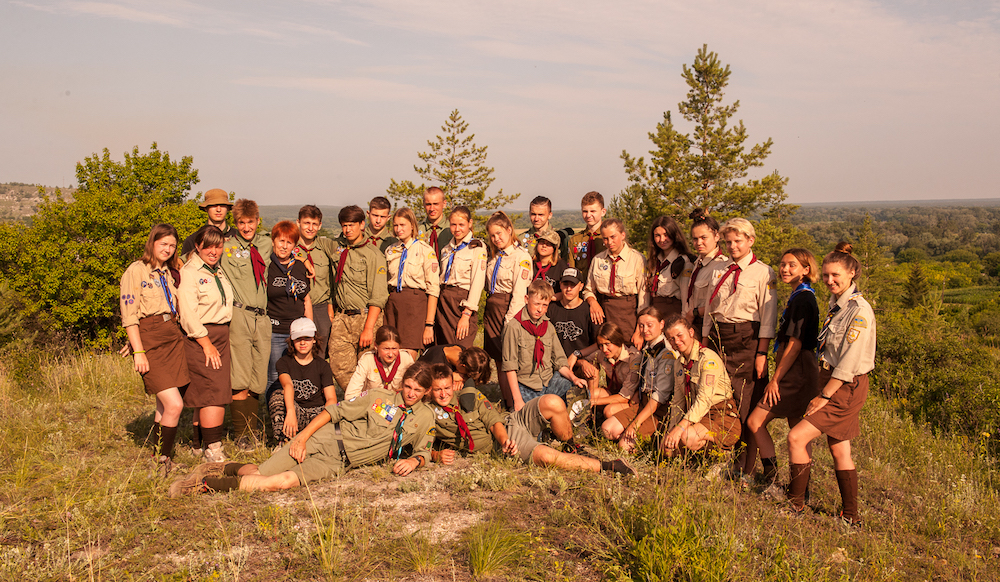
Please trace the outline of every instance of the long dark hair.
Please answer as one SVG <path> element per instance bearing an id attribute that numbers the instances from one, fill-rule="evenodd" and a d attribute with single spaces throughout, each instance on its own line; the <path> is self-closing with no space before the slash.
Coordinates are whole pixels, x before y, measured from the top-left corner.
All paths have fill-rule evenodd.
<path id="1" fill-rule="evenodd" d="M 696 258 L 690 251 L 686 238 L 676 220 L 669 216 L 659 216 L 653 222 L 650 228 L 648 240 L 647 255 L 647 270 L 653 276 L 657 276 L 657 257 L 661 249 L 656 245 L 654 234 L 656 228 L 663 228 L 672 242 L 672 248 L 677 250 L 681 255 L 686 257 L 689 261 L 693 262 Z M 683 263 L 679 266 L 683 269 Z M 674 274 L 674 279 L 678 276 Z"/>

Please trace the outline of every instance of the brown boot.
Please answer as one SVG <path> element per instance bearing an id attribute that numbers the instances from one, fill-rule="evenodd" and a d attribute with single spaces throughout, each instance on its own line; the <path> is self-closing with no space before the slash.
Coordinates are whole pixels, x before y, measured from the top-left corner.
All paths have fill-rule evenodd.
<path id="1" fill-rule="evenodd" d="M 789 464 L 789 471 L 790 479 L 788 491 L 788 498 L 791 503 L 792 507 L 795 511 L 803 511 L 805 507 L 805 495 L 809 485 L 811 470 L 811 462 L 803 464 Z"/>
<path id="2" fill-rule="evenodd" d="M 858 492 L 858 477 L 856 468 L 849 470 L 836 470 L 835 472 L 838 485 L 842 498 L 842 508 L 841 517 L 848 525 L 857 526 L 861 524 L 861 519 L 858 513 L 857 496 Z"/>

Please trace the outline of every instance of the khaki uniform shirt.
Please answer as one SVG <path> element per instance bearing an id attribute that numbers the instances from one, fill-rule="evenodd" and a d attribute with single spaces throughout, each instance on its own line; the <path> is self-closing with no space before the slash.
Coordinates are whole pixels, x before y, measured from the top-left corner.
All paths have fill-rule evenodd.
<path id="1" fill-rule="evenodd" d="M 598 223 L 593 231 L 586 230 L 569 238 L 568 266 L 578 269 L 582 281 L 586 282 L 589 272 L 589 268 L 594 257 L 598 254 L 606 249 L 604 241 L 600 234 Z M 593 234 L 593 238 L 591 243 L 591 234 Z"/>
<path id="2" fill-rule="evenodd" d="M 432 223 L 425 218 L 419 225 L 417 238 L 431 244 L 431 231 L 437 231 L 437 249 L 435 249 L 436 254 L 440 257 L 444 249 L 451 241 L 453 236 L 450 230 L 450 224 L 447 212 L 445 212 L 438 220 Z"/>
<path id="3" fill-rule="evenodd" d="M 401 414 L 405 406 L 402 395 L 382 388 L 375 388 L 349 400 L 325 407 L 335 424 L 339 421 L 346 452 L 352 468 L 382 461 L 388 458 L 393 431 L 400 422 Z M 429 406 L 422 401 L 414 404 L 403 425 L 401 439 L 404 448 L 412 445 L 412 453 L 402 458 L 423 457 L 425 463 L 430 461 L 430 447 L 434 433 L 434 415 Z"/>
<path id="4" fill-rule="evenodd" d="M 237 233 L 224 242 L 224 253 L 220 261 L 222 268 L 233 287 L 235 301 L 247 307 L 266 309 L 267 305 L 267 292 L 266 280 L 257 285 L 254 277 L 250 250 L 251 246 L 256 246 L 264 262 L 264 279 L 269 265 L 273 247 L 271 238 L 261 233 L 256 233 L 252 241 L 247 242 Z"/>
<path id="5" fill-rule="evenodd" d="M 487 261 L 486 256 L 486 246 L 481 240 L 473 238 L 471 231 L 462 241 L 451 240 L 449 244 L 442 248 L 440 256 L 441 280 L 441 285 L 457 286 L 469 291 L 467 299 L 463 300 L 460 305 L 473 311 L 478 311 L 479 302 L 485 283 Z M 449 258 L 454 254 L 450 275 L 445 282 L 445 278 L 448 273 L 448 266 Z M 470 243 L 461 250 L 456 250 L 464 242 Z"/>
<path id="6" fill-rule="evenodd" d="M 721 249 L 717 247 L 714 251 L 704 258 L 698 256 L 692 266 L 692 275 L 695 279 L 693 288 L 689 294 L 685 311 L 694 308 L 699 309 L 699 315 L 704 316 L 704 304 L 710 296 L 714 287 L 710 287 L 712 279 L 712 273 L 716 263 L 728 263 L 729 258 L 722 254 Z"/>
<path id="7" fill-rule="evenodd" d="M 709 411 L 714 406 L 730 399 L 733 394 L 729 377 L 721 357 L 711 349 L 698 345 L 694 350 L 690 359 L 679 354 L 674 366 L 675 389 L 671 409 L 671 427 L 684 419 L 693 424 L 699 422 Z M 690 371 L 691 383 L 691 394 L 686 394 L 686 372 L 685 366 L 691 359 L 695 362 Z"/>
<path id="8" fill-rule="evenodd" d="M 380 252 L 384 254 L 387 248 L 399 240 L 394 237 L 391 228 L 391 220 L 376 234 L 372 228 L 370 222 L 366 222 L 365 231 L 364 235 L 367 241 L 377 248 Z"/>
<path id="9" fill-rule="evenodd" d="M 485 287 L 489 293 L 493 280 L 494 271 L 496 268 L 496 282 L 492 293 L 511 293 L 511 301 L 504 319 L 504 323 L 508 322 L 524 307 L 527 288 L 530 283 L 532 275 L 532 267 L 530 255 L 520 247 L 512 244 L 502 251 L 498 251 L 487 263 Z M 500 263 L 498 270 L 496 264 L 499 259 Z"/>
<path id="10" fill-rule="evenodd" d="M 133 263 L 128 267 L 122 277 L 120 287 L 120 305 L 123 327 L 138 325 L 140 319 L 153 315 L 172 314 L 171 305 L 176 309 L 177 301 L 174 281 L 170 272 L 166 267 L 154 270 L 147 264 L 140 260 Z M 167 301 L 167 294 L 163 291 L 160 279 L 161 273 L 168 284 L 171 302 Z"/>
<path id="11" fill-rule="evenodd" d="M 603 369 L 605 373 L 606 385 L 610 391 L 613 383 L 612 377 L 617 374 L 622 388 L 629 383 L 633 387 L 629 389 L 633 392 L 639 381 L 638 373 L 639 365 L 632 366 L 633 361 L 638 363 L 642 354 L 630 343 L 625 343 L 618 358 L 607 358 L 603 351 L 599 348 L 584 359 L 592 363 L 597 367 Z"/>
<path id="12" fill-rule="evenodd" d="M 847 383 L 852 382 L 855 376 L 867 374 L 874 368 L 874 362 L 876 346 L 876 324 L 872 307 L 854 285 L 837 300 L 834 296 L 830 298 L 830 310 L 840 307 L 836 313 L 828 317 L 819 336 L 820 347 L 819 360 L 824 368 L 833 367 L 832 377 Z"/>
<path id="13" fill-rule="evenodd" d="M 626 243 L 617 257 L 611 257 L 609 250 L 604 250 L 596 256 L 591 264 L 583 296 L 585 300 L 598 295 L 612 295 L 616 297 L 638 295 L 645 286 L 645 260 L 642 254 L 631 247 Z M 616 262 L 614 293 L 609 293 L 612 261 L 619 258 Z"/>
<path id="14" fill-rule="evenodd" d="M 655 277 L 657 284 L 656 297 L 670 297 L 680 300 L 682 304 L 682 313 L 686 313 L 688 306 L 688 293 L 689 283 L 693 268 L 688 258 L 682 255 L 675 249 L 671 249 L 667 254 L 668 263 L 658 273 L 647 273 L 647 283 L 644 287 L 639 299 L 638 310 L 640 311 L 652 303 L 652 283 Z M 672 269 L 674 262 L 680 260 L 684 265 L 680 275 L 675 279 L 672 275 Z"/>
<path id="15" fill-rule="evenodd" d="M 645 349 L 641 350 L 638 357 L 630 358 L 630 372 L 625 381 L 619 394 L 625 398 L 630 399 L 639 391 L 647 394 L 664 409 L 669 403 L 675 391 L 675 386 L 673 378 L 673 367 L 677 356 L 666 342 L 665 338 L 662 334 L 649 344 L 654 347 L 662 344 L 662 348 L 654 355 L 655 350 Z"/>
<path id="16" fill-rule="evenodd" d="M 365 351 L 358 359 L 357 365 L 344 393 L 344 399 L 349 400 L 362 393 L 377 388 L 385 388 L 380 374 L 375 362 L 376 354 L 372 351 Z M 402 384 L 402 378 L 409 366 L 413 364 L 413 358 L 406 350 L 399 350 L 399 366 L 389 385 L 388 389 L 394 392 L 400 391 Z M 390 374 L 392 366 L 385 369 L 386 374 Z"/>
<path id="17" fill-rule="evenodd" d="M 339 244 L 335 241 L 326 237 L 316 237 L 311 245 L 300 238 L 293 251 L 295 258 L 303 263 L 312 265 L 314 270 L 314 276 L 311 282 L 310 293 L 311 302 L 314 307 L 329 303 L 333 269 L 336 265 L 332 263 L 331 257 L 338 256 L 337 251 Z"/>
<path id="18" fill-rule="evenodd" d="M 474 386 L 466 386 L 463 390 L 454 395 L 449 405 L 453 409 L 459 411 L 470 432 L 471 439 L 474 444 L 473 454 L 493 451 L 493 437 L 491 429 L 496 423 L 505 423 L 504 415 Z M 436 425 L 436 440 L 464 453 L 469 451 L 468 441 L 459 436 L 458 424 L 454 412 L 448 412 L 438 405 L 432 402 L 431 407 L 435 415 Z"/>
<path id="19" fill-rule="evenodd" d="M 367 308 L 373 306 L 383 309 L 388 298 L 387 279 L 387 270 L 385 257 L 377 248 L 365 241 L 356 247 L 352 247 L 343 239 L 339 239 L 340 248 L 335 257 L 332 258 L 334 283 L 333 295 L 337 308 L 341 310 L 358 310 L 365 312 Z M 335 282 L 337 267 L 340 260 L 340 254 L 348 252 L 339 284 Z"/>
<path id="20" fill-rule="evenodd" d="M 517 381 L 536 391 L 540 391 L 547 386 L 555 373 L 567 364 L 567 359 L 555 330 L 555 325 L 550 322 L 542 338 L 543 349 L 542 366 L 538 369 L 533 362 L 535 339 L 516 319 L 512 319 L 504 326 L 502 346 L 502 372 L 517 370 Z M 526 308 L 520 311 L 522 320 L 528 321 L 529 317 Z M 544 314 L 536 324 L 550 320 Z"/>
<path id="21" fill-rule="evenodd" d="M 729 275 L 719 288 L 719 284 L 732 261 L 713 262 L 708 295 L 705 297 L 704 314 L 703 337 L 707 337 L 714 321 L 724 323 L 760 322 L 759 338 L 771 339 L 775 337 L 777 316 L 777 298 L 775 292 L 776 280 L 774 271 L 760 260 L 753 261 L 754 255 L 750 253 L 740 259 L 737 263 L 741 268 L 739 279 L 734 292 L 735 272 Z M 710 298 L 718 286 L 719 290 L 714 299 Z"/>
<path id="22" fill-rule="evenodd" d="M 232 286 L 221 269 L 216 272 L 225 293 L 225 298 L 220 294 L 219 287 L 215 280 L 216 276 L 204 268 L 204 262 L 195 252 L 181 270 L 181 283 L 178 290 L 179 313 L 180 323 L 190 338 L 197 339 L 208 335 L 205 324 L 223 324 L 231 321 L 233 309 L 232 301 L 234 296 Z"/>
<path id="23" fill-rule="evenodd" d="M 440 281 L 439 266 L 436 254 L 429 244 L 419 239 L 412 239 L 405 247 L 407 251 L 407 257 L 404 266 L 401 282 L 403 287 L 424 290 L 429 296 L 438 297 L 440 293 Z M 388 271 L 388 286 L 395 289 L 399 280 L 399 265 L 404 246 L 403 242 L 396 242 L 386 249 L 385 254 Z"/>

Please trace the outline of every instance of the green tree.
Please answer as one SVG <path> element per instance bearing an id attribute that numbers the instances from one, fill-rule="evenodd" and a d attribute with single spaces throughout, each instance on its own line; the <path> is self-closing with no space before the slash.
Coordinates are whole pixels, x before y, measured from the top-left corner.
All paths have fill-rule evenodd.
<path id="1" fill-rule="evenodd" d="M 920 261 L 912 263 L 910 273 L 904 286 L 903 295 L 901 300 L 903 305 L 908 308 L 915 308 L 921 305 L 926 297 L 930 289 L 928 281 Z"/>
<path id="2" fill-rule="evenodd" d="M 469 127 L 456 108 L 450 115 L 434 140 L 427 140 L 430 151 L 417 153 L 423 165 L 414 165 L 414 170 L 424 182 L 418 186 L 409 180 L 397 181 L 392 179 L 386 193 L 396 201 L 415 210 L 419 216 L 422 206 L 425 183 L 441 188 L 445 195 L 446 205 L 449 209 L 464 204 L 476 215 L 482 210 L 490 211 L 510 205 L 521 194 L 505 195 L 501 188 L 495 195 L 486 195 L 494 179 L 494 168 L 486 166 L 487 146 L 475 146 L 475 134 L 464 135 Z M 476 217 L 476 223 L 481 226 L 487 217 Z"/>
<path id="3" fill-rule="evenodd" d="M 129 264 L 140 257 L 151 226 L 161 222 L 173 224 L 183 236 L 198 227 L 205 220 L 189 190 L 199 180 L 190 155 L 176 162 L 153 143 L 148 153 L 141 155 L 137 146 L 119 162 L 113 161 L 107 149 L 77 164 L 76 175 L 79 186 L 71 201 L 65 200 L 58 189 L 53 197 L 45 196 L 29 228 L 8 224 L 0 225 L 0 268 L 24 301 L 27 313 L 46 311 L 58 327 L 72 332 L 91 345 L 108 345 L 119 325 L 117 313 L 120 277 Z"/>
<path id="4" fill-rule="evenodd" d="M 867 213 L 858 236 L 858 243 L 852 251 L 861 264 L 862 272 L 858 274 L 857 280 L 859 288 L 874 307 L 882 296 L 884 291 L 890 288 L 894 284 L 888 272 L 892 264 L 888 247 L 880 245 L 880 238 L 873 228 L 871 216 Z"/>

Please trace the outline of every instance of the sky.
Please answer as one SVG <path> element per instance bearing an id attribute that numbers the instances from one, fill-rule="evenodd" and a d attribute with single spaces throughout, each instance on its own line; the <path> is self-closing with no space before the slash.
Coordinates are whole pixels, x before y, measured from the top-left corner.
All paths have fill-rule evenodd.
<path id="1" fill-rule="evenodd" d="M 639 1 L 573 0 L 497 0 L 486 2 L 357 0 L 214 1 L 128 0 L 0 0 L 0 180 L 63 186 L 75 183 L 75 163 L 106 148 L 117 161 L 135 146 L 146 152 L 153 142 L 176 158 L 192 155 L 201 180 L 194 191 L 222 188 L 265 204 L 362 204 L 386 191 L 391 179 L 419 181 L 413 168 L 452 110 L 458 109 L 495 170 L 492 192 L 521 193 L 521 206 L 536 195 L 550 196 L 556 208 L 577 208 L 582 194 L 595 189 L 609 199 L 627 185 L 620 154 L 648 155 L 648 134 L 669 110 L 680 131 L 694 129 L 676 112 L 688 89 L 680 74 L 704 43 L 732 68 L 725 102 L 737 101 L 752 144 L 773 138 L 772 152 L 757 176 L 775 171 L 789 179 L 786 192 L 791 203 L 891 200 L 1000 198 L 1000 113 L 1000 3 L 981 0 Z"/>

